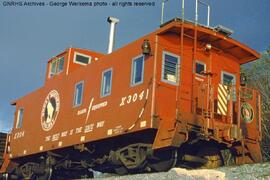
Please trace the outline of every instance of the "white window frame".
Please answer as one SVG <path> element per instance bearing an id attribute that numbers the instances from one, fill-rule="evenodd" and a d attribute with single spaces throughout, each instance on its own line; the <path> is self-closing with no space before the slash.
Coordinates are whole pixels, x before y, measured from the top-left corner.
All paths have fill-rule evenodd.
<path id="1" fill-rule="evenodd" d="M 236 102 L 237 101 L 236 90 L 236 75 L 225 71 L 221 71 L 221 84 L 226 85 L 224 84 L 224 80 L 223 75 L 225 75 L 223 74 L 228 75 L 233 77 L 232 90 L 232 94 L 233 92 L 232 98 L 233 102 Z"/>
<path id="2" fill-rule="evenodd" d="M 225 71 L 221 71 L 221 84 L 224 84 L 224 77 L 223 79 L 224 74 L 227 75 L 234 77 L 233 78 L 233 84 L 231 85 L 236 85 L 236 75 Z"/>
<path id="3" fill-rule="evenodd" d="M 59 60 L 58 65 L 58 70 L 60 70 L 56 73 L 61 73 L 64 69 L 65 60 L 64 56 L 62 56 L 58 58 L 58 62 Z M 60 65 L 59 67 L 60 63 L 60 59 L 63 59 L 63 69 L 61 70 L 59 69 Z"/>
<path id="4" fill-rule="evenodd" d="M 76 64 L 84 65 L 85 66 L 91 63 L 91 61 L 92 57 L 78 52 L 74 52 L 73 62 Z M 89 60 L 88 64 L 86 64 L 76 61 L 76 56 L 78 55 L 89 58 Z"/>
<path id="5" fill-rule="evenodd" d="M 55 62 L 53 59 L 50 63 L 49 61 L 49 67 L 50 65 L 49 69 L 50 67 L 49 74 L 49 78 L 50 78 L 56 75 L 56 73 L 57 69 L 56 71 L 57 65 L 55 64 L 55 73 L 52 73 L 52 67 L 53 63 L 55 63 Z"/>
<path id="6" fill-rule="evenodd" d="M 60 73 L 64 70 L 65 57 L 63 56 L 59 56 L 61 57 L 58 57 L 50 61 L 49 64 L 50 68 L 49 66 L 49 78 L 50 78 Z M 63 69 L 61 70 L 59 70 L 60 59 L 62 59 L 63 57 Z M 52 69 L 52 65 L 53 63 L 57 63 L 55 65 L 55 73 L 53 74 L 51 73 Z"/>
<path id="7" fill-rule="evenodd" d="M 196 60 L 195 63 L 195 71 L 196 75 L 203 76 L 202 74 L 196 72 L 197 68 L 196 64 L 198 63 L 199 64 L 204 66 L 204 71 L 206 71 L 206 63 L 202 62 L 203 61 Z"/>
<path id="8" fill-rule="evenodd" d="M 105 97 L 111 95 L 112 89 L 112 82 L 113 84 L 112 80 L 113 74 L 113 70 L 114 69 L 111 68 L 107 69 L 102 72 L 101 85 L 100 97 Z M 111 84 L 110 87 L 110 92 L 106 94 L 104 94 L 104 87 L 105 89 L 104 82 L 105 84 L 104 79 L 104 75 L 107 71 L 108 72 L 111 71 L 110 84 Z"/>
<path id="9" fill-rule="evenodd" d="M 180 77 L 180 73 L 179 69 L 180 65 L 180 60 L 181 60 L 180 56 L 177 55 L 167 51 L 163 51 L 162 60 L 162 68 L 161 81 L 172 85 L 178 85 L 179 83 Z M 165 56 L 166 54 L 173 57 L 177 58 L 176 71 L 176 82 L 168 81 L 170 80 L 164 79 L 163 75 L 164 76 L 165 60 Z"/>
<path id="10" fill-rule="evenodd" d="M 22 127 L 23 118 L 24 114 L 24 107 L 23 109 L 22 107 L 18 109 L 17 114 L 16 125 L 16 129 L 18 129 Z M 22 111 L 22 115 L 21 113 Z M 19 125 L 20 123 L 20 127 Z"/>
<path id="11" fill-rule="evenodd" d="M 77 107 L 81 105 L 83 103 L 83 99 L 84 87 L 84 81 L 81 81 L 75 84 L 74 92 L 73 103 L 73 107 Z M 77 102 L 77 94 L 76 96 L 77 92 L 76 89 L 77 91 L 77 86 L 80 84 L 82 84 L 81 100 L 80 104 L 76 104 Z"/>
<path id="12" fill-rule="evenodd" d="M 143 55 L 139 55 L 132 59 L 132 64 L 131 69 L 132 67 L 131 72 L 131 84 L 130 82 L 131 87 L 133 87 L 137 85 L 142 84 L 144 80 L 144 72 L 145 56 Z M 142 65 L 142 74 L 141 74 L 142 76 L 141 81 L 140 81 L 136 83 L 135 82 L 135 70 L 134 72 L 135 68 L 134 70 L 135 65 L 135 61 L 139 59 L 140 58 L 142 57 L 143 64 Z"/>

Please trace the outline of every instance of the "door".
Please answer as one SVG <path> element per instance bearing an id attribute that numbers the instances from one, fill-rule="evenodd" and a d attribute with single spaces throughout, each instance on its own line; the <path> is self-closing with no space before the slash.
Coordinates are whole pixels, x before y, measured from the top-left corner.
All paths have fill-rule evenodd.
<path id="1" fill-rule="evenodd" d="M 179 81 L 180 67 L 180 57 L 176 54 L 166 51 L 162 51 L 162 59 L 158 61 L 158 74 L 161 76 L 157 76 L 158 80 L 158 84 L 156 88 L 156 105 L 155 103 L 156 114 L 159 118 L 160 121 L 155 141 L 153 147 L 154 149 L 170 146 L 174 135 L 174 131 L 176 119 L 176 115 L 177 101 L 176 103 L 177 95 L 177 91 L 180 85 Z"/>
<path id="2" fill-rule="evenodd" d="M 245 139 L 260 140 L 261 133 L 261 122 L 260 95 L 258 92 L 252 89 L 241 87 L 240 92 L 241 99 L 240 104 L 240 126 L 242 130 L 243 135 Z"/>

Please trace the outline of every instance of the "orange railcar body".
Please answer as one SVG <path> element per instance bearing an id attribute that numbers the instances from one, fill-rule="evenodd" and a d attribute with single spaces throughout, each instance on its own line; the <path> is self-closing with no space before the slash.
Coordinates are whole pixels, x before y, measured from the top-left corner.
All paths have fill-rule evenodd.
<path id="1" fill-rule="evenodd" d="M 63 57 L 64 57 L 64 66 L 63 71 L 50 78 L 50 66 L 52 59 L 48 62 L 45 83 L 43 87 L 15 101 L 16 109 L 24 108 L 23 120 L 21 128 L 16 128 L 18 112 L 16 113 L 14 126 L 11 135 L 9 156 L 11 161 L 36 154 L 90 142 L 98 141 L 127 134 L 154 129 L 156 133 L 153 143 L 152 149 L 159 149 L 169 147 L 176 147 L 189 140 L 189 132 L 197 128 L 199 133 L 207 139 L 211 139 L 230 146 L 238 140 L 248 145 L 247 150 L 239 147 L 239 151 L 254 151 L 252 158 L 261 161 L 261 156 L 258 145 L 261 137 L 260 130 L 260 123 L 259 94 L 253 90 L 249 91 L 253 97 L 246 100 L 240 94 L 245 91 L 240 85 L 240 65 L 257 59 L 261 56 L 255 51 L 231 38 L 212 29 L 187 22 L 176 20 L 171 21 L 152 33 L 141 38 L 109 54 L 103 54 L 77 48 L 69 48 L 55 58 Z M 222 72 L 226 72 L 235 76 L 235 98 L 226 99 L 226 114 L 218 113 L 219 86 L 222 81 Z M 178 58 L 177 75 L 175 83 L 164 81 L 163 65 L 164 53 L 170 54 Z M 42 127 L 44 110 L 48 96 L 56 96 L 58 110 L 55 121 L 46 127 Z M 144 56 L 143 82 L 135 86 L 131 85 L 132 60 L 139 56 Z M 112 87 L 110 95 L 102 97 L 101 93 L 102 73 L 108 69 L 112 70 Z M 75 85 L 83 81 L 83 96 L 81 105 L 73 106 Z M 252 121 L 245 123 L 246 118 L 241 115 L 241 108 L 243 103 L 248 103 L 253 107 L 253 113 Z M 74 62 L 74 56 L 77 53 L 90 56 L 92 61 L 87 65 L 79 65 Z M 151 53 L 146 55 L 142 54 L 141 46 L 145 39 L 149 40 L 151 48 Z M 205 72 L 196 75 L 195 64 L 198 60 L 205 65 Z M 236 160 L 240 163 L 249 161 L 240 157 Z M 211 44 L 211 49 L 206 48 L 206 44 Z M 174 82 L 174 77 L 168 77 L 170 81 Z"/>

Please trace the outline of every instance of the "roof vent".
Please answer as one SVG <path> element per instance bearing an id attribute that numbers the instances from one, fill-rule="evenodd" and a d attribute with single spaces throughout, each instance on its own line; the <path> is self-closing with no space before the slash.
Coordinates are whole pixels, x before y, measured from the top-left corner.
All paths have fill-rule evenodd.
<path id="1" fill-rule="evenodd" d="M 214 27 L 214 30 L 225 35 L 226 36 L 231 36 L 229 35 L 233 34 L 234 31 L 228 28 L 221 25 L 217 25 L 219 26 Z"/>

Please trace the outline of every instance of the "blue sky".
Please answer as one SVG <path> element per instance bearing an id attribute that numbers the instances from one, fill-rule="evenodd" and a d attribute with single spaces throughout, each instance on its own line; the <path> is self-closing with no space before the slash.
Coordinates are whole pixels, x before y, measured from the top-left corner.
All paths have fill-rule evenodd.
<path id="1" fill-rule="evenodd" d="M 109 26 L 106 20 L 108 16 L 113 16 L 119 18 L 121 22 L 117 25 L 116 42 L 116 48 L 121 47 L 130 42 L 140 37 L 157 29 L 160 21 L 161 4 L 161 0 L 117 0 L 120 2 L 156 2 L 154 7 L 77 7 L 3 7 L 4 0 L 0 0 L 0 91 L 0 130 L 8 131 L 12 126 L 14 112 L 14 108 L 10 106 L 10 102 L 42 86 L 44 82 L 46 64 L 47 60 L 70 46 L 84 48 L 105 53 L 107 48 L 109 30 Z M 205 0 L 210 3 L 212 9 L 211 18 L 211 26 L 221 24 L 235 31 L 232 37 L 260 52 L 264 51 L 270 44 L 270 40 L 269 36 L 270 30 L 269 20 L 270 16 L 270 0 Z M 165 21 L 181 15 L 180 0 L 170 0 L 166 3 L 165 12 Z M 194 20 L 194 5 L 195 0 L 186 0 L 186 5 L 185 14 L 187 19 Z M 206 11 L 204 7 L 200 6 L 199 17 L 201 23 L 206 23 Z M 54 2 L 69 2 L 65 0 L 54 0 Z M 103 0 L 107 2 L 114 2 L 111 0 Z M 80 0 L 90 2 L 92 0 Z M 45 3 L 50 1 L 43 0 Z"/>

